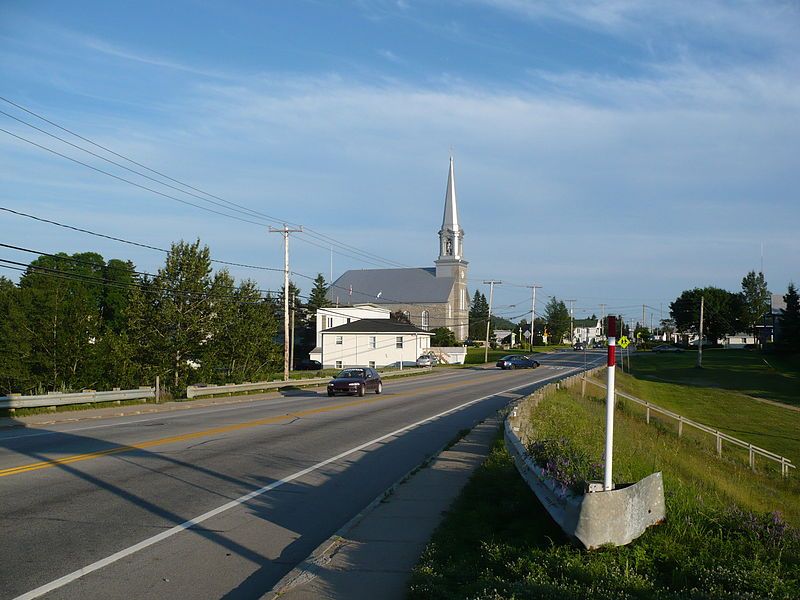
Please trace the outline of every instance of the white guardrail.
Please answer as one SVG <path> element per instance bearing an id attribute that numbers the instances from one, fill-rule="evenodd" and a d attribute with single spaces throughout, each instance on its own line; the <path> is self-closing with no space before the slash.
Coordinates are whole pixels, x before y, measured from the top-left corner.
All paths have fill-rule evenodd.
<path id="1" fill-rule="evenodd" d="M 755 471 L 755 456 L 759 456 L 780 464 L 782 477 L 788 477 L 790 468 L 795 470 L 796 466 L 787 458 L 722 432 L 718 430 L 687 418 L 681 415 L 647 401 L 623 392 L 616 391 L 616 396 L 624 398 L 645 407 L 645 415 L 646 423 L 650 424 L 651 412 L 659 413 L 677 421 L 677 436 L 682 437 L 684 425 L 693 427 L 716 438 L 716 451 L 718 456 L 722 457 L 722 445 L 723 441 L 747 450 L 749 459 L 749 467 Z M 606 390 L 606 385 L 588 378 L 582 378 L 582 392 L 585 393 L 585 383 L 587 382 Z"/>
<path id="2" fill-rule="evenodd" d="M 322 378 L 297 379 L 286 381 L 273 381 L 249 383 L 200 386 L 188 386 L 186 396 L 190 399 L 203 396 L 222 394 L 234 394 L 239 392 L 270 391 L 290 387 L 324 385 L 333 378 L 329 376 Z M 429 367 L 411 367 L 387 373 L 380 373 L 382 378 L 391 377 L 420 372 L 431 371 Z"/>
<path id="3" fill-rule="evenodd" d="M 73 404 L 92 403 L 155 398 L 155 387 L 144 386 L 135 389 L 104 391 L 85 390 L 77 393 L 59 393 L 53 392 L 46 394 L 25 396 L 18 394 L 10 394 L 6 396 L 0 396 L 0 408 L 17 409 L 68 405 Z"/>

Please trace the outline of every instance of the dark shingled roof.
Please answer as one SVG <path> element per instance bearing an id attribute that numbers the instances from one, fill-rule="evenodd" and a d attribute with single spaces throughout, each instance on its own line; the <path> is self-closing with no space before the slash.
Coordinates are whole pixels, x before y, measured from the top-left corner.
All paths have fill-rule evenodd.
<path id="1" fill-rule="evenodd" d="M 451 277 L 435 277 L 435 268 L 399 268 L 387 269 L 349 270 L 337 279 L 327 292 L 327 298 L 330 302 L 342 305 L 350 305 L 363 303 L 392 304 L 446 303 L 453 287 L 455 279 Z M 352 295 L 349 293 L 352 285 Z"/>
<path id="2" fill-rule="evenodd" d="M 409 333 L 415 333 L 432 334 L 432 333 L 421 329 L 416 326 L 387 319 L 360 319 L 339 326 L 323 330 L 322 334 L 329 333 L 398 333 L 402 334 Z"/>

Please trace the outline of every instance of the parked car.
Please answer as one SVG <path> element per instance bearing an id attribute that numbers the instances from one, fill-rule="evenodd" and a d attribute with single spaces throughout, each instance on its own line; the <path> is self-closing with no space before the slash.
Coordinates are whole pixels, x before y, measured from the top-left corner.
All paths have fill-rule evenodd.
<path id="1" fill-rule="evenodd" d="M 332 380 L 327 384 L 327 393 L 329 397 L 339 393 L 343 394 L 364 396 L 367 391 L 373 391 L 377 394 L 382 393 L 382 382 L 379 373 L 371 368 L 359 368 L 344 369 Z"/>
<path id="2" fill-rule="evenodd" d="M 598 341 L 594 343 L 592 347 L 595 349 L 604 349 L 606 346 L 607 345 L 603 342 Z"/>
<path id="3" fill-rule="evenodd" d="M 540 366 L 539 362 L 530 358 L 530 357 L 522 355 L 508 355 L 497 361 L 496 366 L 504 370 L 508 369 L 527 368 L 535 368 Z"/>
<path id="4" fill-rule="evenodd" d="M 666 352 L 683 352 L 683 349 L 681 348 L 665 344 L 663 345 L 659 345 L 652 348 L 652 351 L 657 353 Z"/>
<path id="5" fill-rule="evenodd" d="M 586 349 L 585 345 L 581 342 L 574 343 L 573 350 L 578 351 L 582 351 Z"/>
<path id="6" fill-rule="evenodd" d="M 416 365 L 419 367 L 430 367 L 435 366 L 439 364 L 439 360 L 435 355 L 431 354 L 424 354 L 417 358 Z"/>
<path id="7" fill-rule="evenodd" d="M 295 370 L 322 370 L 323 366 L 321 362 L 315 360 L 307 359 L 302 359 L 295 364 Z"/>

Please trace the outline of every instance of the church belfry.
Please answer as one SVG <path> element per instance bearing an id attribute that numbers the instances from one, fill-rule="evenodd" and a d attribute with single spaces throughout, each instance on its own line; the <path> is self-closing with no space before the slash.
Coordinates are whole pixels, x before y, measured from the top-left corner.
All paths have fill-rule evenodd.
<path id="1" fill-rule="evenodd" d="M 437 277 L 453 277 L 459 279 L 466 279 L 466 262 L 463 258 L 463 239 L 464 233 L 459 223 L 455 183 L 453 158 L 451 156 L 449 167 L 442 226 L 438 233 L 440 245 L 439 258 L 435 261 Z"/>

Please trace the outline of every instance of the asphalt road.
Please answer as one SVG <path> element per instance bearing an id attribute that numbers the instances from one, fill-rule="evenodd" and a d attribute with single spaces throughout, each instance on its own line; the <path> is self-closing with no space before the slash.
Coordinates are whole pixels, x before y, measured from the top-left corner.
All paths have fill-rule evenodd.
<path id="1" fill-rule="evenodd" d="M 428 376 L 385 381 L 383 395 L 327 398 L 323 389 L 298 391 L 225 406 L 72 423 L 46 428 L 8 429 L 0 433 L 0 598 L 244 598 L 259 597 L 384 490 L 455 437 L 508 403 L 517 393 L 531 391 L 545 380 L 584 366 L 584 353 L 559 353 L 542 358 L 543 366 L 536 370 L 444 369 Z M 588 353 L 589 362 L 602 363 L 602 354 Z"/>

